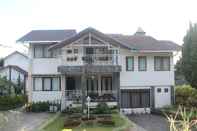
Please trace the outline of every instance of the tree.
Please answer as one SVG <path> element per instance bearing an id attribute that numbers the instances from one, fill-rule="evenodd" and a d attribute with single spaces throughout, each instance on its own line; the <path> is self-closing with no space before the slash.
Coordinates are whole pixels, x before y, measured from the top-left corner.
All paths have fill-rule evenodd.
<path id="1" fill-rule="evenodd" d="M 192 25 L 191 23 L 190 26 L 190 27 L 185 37 L 184 38 L 184 42 L 182 52 L 182 70 L 184 75 L 186 79 L 191 85 L 192 87 L 197 88 L 197 24 Z"/>
<path id="2" fill-rule="evenodd" d="M 0 67 L 3 67 L 4 63 L 4 61 L 1 57 L 0 59 Z"/>

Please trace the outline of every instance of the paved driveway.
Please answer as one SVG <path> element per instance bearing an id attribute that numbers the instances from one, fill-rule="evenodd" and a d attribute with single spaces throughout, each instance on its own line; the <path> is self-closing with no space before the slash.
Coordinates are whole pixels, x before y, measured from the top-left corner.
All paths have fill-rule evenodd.
<path id="1" fill-rule="evenodd" d="M 48 119 L 51 115 L 47 113 L 26 113 L 18 111 L 9 111 L 5 112 L 0 112 L 2 117 L 2 113 L 5 117 L 6 116 L 3 124 L 4 125 L 0 124 L 0 131 L 36 131 L 35 129 L 41 125 L 41 123 L 42 123 Z M 8 122 L 4 122 L 7 121 L 8 119 Z"/>
<path id="2" fill-rule="evenodd" d="M 132 115 L 128 116 L 130 120 L 134 122 L 135 126 L 134 124 L 134 128 L 133 131 L 169 131 L 169 127 L 168 123 L 165 118 L 160 116 L 155 115 L 151 115 L 147 114 L 149 115 Z"/>

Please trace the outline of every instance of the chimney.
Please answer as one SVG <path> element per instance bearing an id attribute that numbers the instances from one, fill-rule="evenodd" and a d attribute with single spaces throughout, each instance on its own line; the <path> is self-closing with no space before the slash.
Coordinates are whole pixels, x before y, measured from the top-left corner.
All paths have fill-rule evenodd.
<path id="1" fill-rule="evenodd" d="M 135 34 L 133 35 L 138 35 L 143 36 L 147 33 L 140 27 L 139 26 Z"/>

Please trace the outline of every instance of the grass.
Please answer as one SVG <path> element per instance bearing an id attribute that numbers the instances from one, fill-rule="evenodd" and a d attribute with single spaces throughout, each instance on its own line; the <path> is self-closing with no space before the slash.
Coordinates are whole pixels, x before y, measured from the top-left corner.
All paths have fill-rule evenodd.
<path id="1" fill-rule="evenodd" d="M 119 114 L 114 114 L 113 113 L 112 118 L 115 122 L 115 126 L 106 126 L 100 125 L 96 123 L 93 125 L 85 125 L 82 123 L 79 127 L 75 128 L 73 128 L 73 131 L 84 131 L 84 128 L 87 131 L 122 131 L 130 126 L 131 126 L 131 122 L 125 117 Z M 61 131 L 63 128 L 65 117 L 64 115 L 60 115 L 60 116 L 55 119 L 55 120 L 50 123 L 49 123 L 41 130 L 44 131 Z"/>

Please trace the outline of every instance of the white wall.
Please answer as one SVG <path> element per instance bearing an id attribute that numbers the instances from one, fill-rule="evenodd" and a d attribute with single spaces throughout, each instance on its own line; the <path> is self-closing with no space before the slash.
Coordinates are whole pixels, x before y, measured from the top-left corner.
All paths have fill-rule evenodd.
<path id="1" fill-rule="evenodd" d="M 15 65 L 21 68 L 26 71 L 28 71 L 28 66 L 29 62 L 28 58 L 20 54 L 16 53 L 14 53 L 14 54 L 10 56 L 5 59 L 4 60 L 4 66 L 11 65 Z"/>
<path id="2" fill-rule="evenodd" d="M 120 62 L 122 66 L 122 70 L 120 73 L 120 82 L 121 88 L 132 86 L 134 87 L 137 86 L 149 86 L 170 85 L 174 85 L 174 67 L 173 63 L 172 54 L 170 53 L 145 53 L 133 52 L 126 50 L 121 49 L 120 52 L 119 62 Z M 170 56 L 171 67 L 170 71 L 154 71 L 154 56 Z M 147 71 L 138 71 L 138 56 L 147 56 Z M 126 56 L 134 56 L 134 71 L 126 71 Z"/>
<path id="3" fill-rule="evenodd" d="M 62 91 L 33 91 L 32 94 L 32 100 L 33 102 L 48 101 L 54 101 L 61 100 L 62 93 L 60 92 Z"/>

